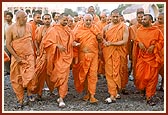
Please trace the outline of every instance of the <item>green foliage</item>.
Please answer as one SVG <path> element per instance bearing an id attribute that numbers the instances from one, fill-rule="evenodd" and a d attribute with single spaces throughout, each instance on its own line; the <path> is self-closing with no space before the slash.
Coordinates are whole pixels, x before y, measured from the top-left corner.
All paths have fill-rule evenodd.
<path id="1" fill-rule="evenodd" d="M 157 8 L 164 8 L 164 4 L 155 4 L 159 7 Z"/>

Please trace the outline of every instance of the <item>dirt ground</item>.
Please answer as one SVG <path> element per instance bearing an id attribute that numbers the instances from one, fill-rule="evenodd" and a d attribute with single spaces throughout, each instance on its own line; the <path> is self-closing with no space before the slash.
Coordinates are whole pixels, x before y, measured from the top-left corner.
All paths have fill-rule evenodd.
<path id="1" fill-rule="evenodd" d="M 55 96 L 50 96 L 47 87 L 44 88 L 43 93 L 43 100 L 41 101 L 36 101 L 34 102 L 30 105 L 25 104 L 23 110 L 18 110 L 21 111 L 26 111 L 26 113 L 30 111 L 37 112 L 41 112 L 45 111 L 50 112 L 56 112 L 54 113 L 61 112 L 89 112 L 112 112 L 110 113 L 122 111 L 132 112 L 130 111 L 139 112 L 144 112 L 142 111 L 148 112 L 152 112 L 154 111 L 161 112 L 165 111 L 164 104 L 165 104 L 164 99 L 164 92 L 158 90 L 160 82 L 160 80 L 159 79 L 156 93 L 155 100 L 158 103 L 154 106 L 151 106 L 147 105 L 145 100 L 144 98 L 140 96 L 140 94 L 135 93 L 136 91 L 134 84 L 132 80 L 129 80 L 129 81 L 126 88 L 129 92 L 129 95 L 125 95 L 121 94 L 121 99 L 117 99 L 117 103 L 105 104 L 104 101 L 109 95 L 108 93 L 106 79 L 103 77 L 98 77 L 98 80 L 96 93 L 95 97 L 100 101 L 96 104 L 91 104 L 88 102 L 82 100 L 81 98 L 82 98 L 84 94 L 83 93 L 79 94 L 76 91 L 74 87 L 73 81 L 73 77 L 74 76 L 70 75 L 69 80 L 69 88 L 68 93 L 65 99 L 66 107 L 64 108 L 60 108 L 58 107 L 58 103 L 56 101 L 58 97 L 56 88 L 54 91 Z M 16 97 L 11 87 L 9 79 L 9 74 L 8 76 L 4 76 L 4 95 L 3 100 L 4 98 L 3 108 L 5 112 L 11 112 L 11 111 L 15 112 L 19 111 L 15 108 L 16 104 Z M 25 99 L 26 101 L 26 96 Z"/>

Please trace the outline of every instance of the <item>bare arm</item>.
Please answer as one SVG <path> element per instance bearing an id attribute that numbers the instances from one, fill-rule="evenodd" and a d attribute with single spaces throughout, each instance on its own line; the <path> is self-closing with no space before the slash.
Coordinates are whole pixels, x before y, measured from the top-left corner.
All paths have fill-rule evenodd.
<path id="1" fill-rule="evenodd" d="M 21 59 L 16 53 L 11 45 L 11 44 L 13 40 L 13 36 L 12 31 L 13 27 L 9 27 L 6 32 L 6 46 L 10 53 L 14 56 L 18 63 L 22 62 L 21 61 Z"/>
<path id="2" fill-rule="evenodd" d="M 111 42 L 110 45 L 116 45 L 117 46 L 124 45 L 128 42 L 129 32 L 128 27 L 126 25 L 123 33 L 123 40 L 115 42 Z"/>

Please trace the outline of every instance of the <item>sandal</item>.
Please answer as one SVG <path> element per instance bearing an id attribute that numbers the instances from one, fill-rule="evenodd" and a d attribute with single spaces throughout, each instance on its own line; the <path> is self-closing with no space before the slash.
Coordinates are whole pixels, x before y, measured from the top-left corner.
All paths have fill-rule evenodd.
<path id="1" fill-rule="evenodd" d="M 116 99 L 111 99 L 110 97 L 106 99 L 105 102 L 107 104 L 116 103 Z"/>
<path id="2" fill-rule="evenodd" d="M 154 98 L 151 98 L 147 100 L 147 104 L 149 104 L 151 106 L 155 106 L 156 104 L 153 99 Z"/>
<path id="3" fill-rule="evenodd" d="M 88 101 L 90 98 L 89 94 L 87 94 L 81 99 L 84 101 Z"/>
<path id="4" fill-rule="evenodd" d="M 91 104 L 94 104 L 98 102 L 98 100 L 97 99 L 92 97 L 93 98 L 89 98 L 91 99 L 89 100 Z"/>
<path id="5" fill-rule="evenodd" d="M 22 104 L 18 102 L 17 103 L 15 108 L 17 109 L 21 109 L 22 111 L 23 107 L 23 104 Z"/>
<path id="6" fill-rule="evenodd" d="M 57 101 L 59 105 L 57 105 L 61 108 L 64 108 L 66 106 L 62 99 L 58 98 Z"/>

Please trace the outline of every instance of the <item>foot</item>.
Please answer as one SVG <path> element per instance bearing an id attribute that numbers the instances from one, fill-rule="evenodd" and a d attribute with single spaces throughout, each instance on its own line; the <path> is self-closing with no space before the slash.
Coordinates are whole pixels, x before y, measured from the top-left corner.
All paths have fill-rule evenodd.
<path id="1" fill-rule="evenodd" d="M 120 94 L 117 94 L 116 97 L 116 99 L 121 99 L 121 98 Z"/>
<path id="2" fill-rule="evenodd" d="M 154 98 L 151 98 L 147 100 L 147 104 L 149 104 L 151 106 L 155 106 L 156 104 L 153 99 Z"/>
<path id="3" fill-rule="evenodd" d="M 90 103 L 93 104 L 93 103 L 97 103 L 98 101 L 95 97 L 91 97 L 90 99 Z"/>
<path id="4" fill-rule="evenodd" d="M 90 99 L 90 95 L 88 94 L 87 94 L 81 99 L 84 101 L 88 101 Z"/>
<path id="5" fill-rule="evenodd" d="M 116 103 L 116 99 L 115 98 L 111 99 L 110 97 L 106 99 L 105 102 L 107 104 Z"/>
<path id="6" fill-rule="evenodd" d="M 23 107 L 23 103 L 20 103 L 18 101 L 15 108 L 19 110 L 20 108 L 22 111 Z"/>
<path id="7" fill-rule="evenodd" d="M 65 106 L 65 104 L 62 98 L 59 98 L 57 99 L 58 105 L 60 108 L 64 108 Z"/>

